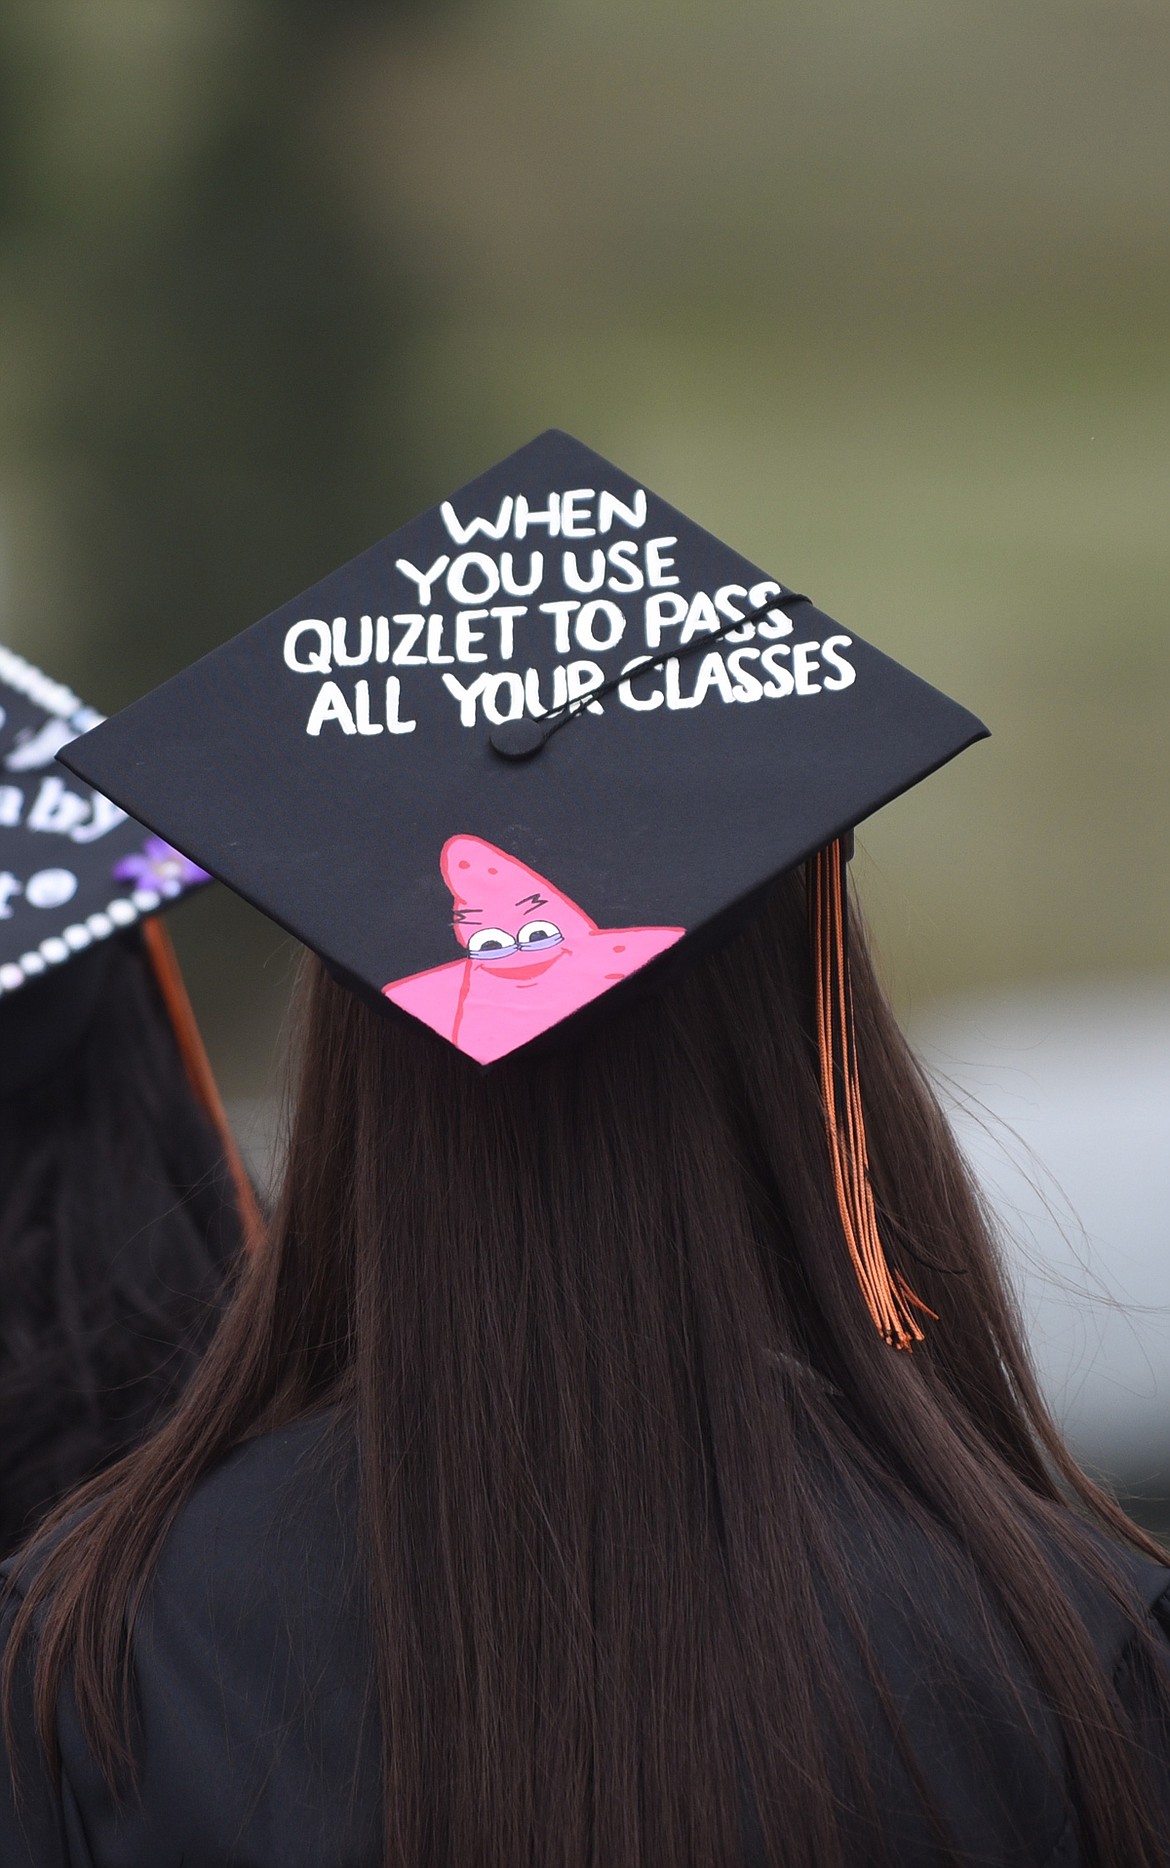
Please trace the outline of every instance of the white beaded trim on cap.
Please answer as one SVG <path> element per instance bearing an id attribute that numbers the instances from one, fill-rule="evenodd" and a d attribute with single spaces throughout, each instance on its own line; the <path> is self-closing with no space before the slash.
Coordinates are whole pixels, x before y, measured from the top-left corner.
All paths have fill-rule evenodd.
<path id="1" fill-rule="evenodd" d="M 82 922 L 71 924 L 58 935 L 49 936 L 16 960 L 0 964 L 0 997 L 11 993 L 91 945 L 134 923 L 141 917 L 162 906 L 162 897 L 153 890 L 139 888 L 129 897 L 117 897 L 108 904 L 105 910 L 92 913 Z"/>

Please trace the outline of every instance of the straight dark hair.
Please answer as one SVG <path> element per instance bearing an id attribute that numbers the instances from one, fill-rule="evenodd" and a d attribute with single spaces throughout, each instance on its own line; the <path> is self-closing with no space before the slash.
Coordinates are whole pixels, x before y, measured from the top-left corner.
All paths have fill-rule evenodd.
<path id="1" fill-rule="evenodd" d="M 139 1442 L 173 1404 L 214 1332 L 229 1271 L 242 1245 L 241 1220 L 220 1139 L 197 1102 L 137 930 L 115 937 L 0 1007 L 0 1044 L 5 1076 L 0 1102 L 0 1553 L 7 1557 L 63 1496 Z"/>
<path id="2" fill-rule="evenodd" d="M 851 1554 L 838 1548 L 833 1488 L 908 1514 L 938 1545 L 959 1550 L 1003 1614 L 1064 1734 L 1085 1859 L 1109 1868 L 1166 1864 L 1138 1745 L 1074 1604 L 1068 1565 L 1099 1578 L 1140 1632 L 1142 1617 L 1068 1505 L 1150 1556 L 1157 1548 L 1075 1467 L 1039 1397 L 977 1195 L 942 1115 L 881 994 L 859 932 L 853 946 L 858 1053 L 878 1217 L 891 1262 L 938 1315 L 912 1355 L 891 1350 L 875 1332 L 845 1250 L 825 1152 L 803 878 L 790 874 L 739 938 L 561 1055 L 503 1064 L 485 1076 L 425 1031 L 367 1008 L 311 961 L 285 1189 L 269 1246 L 257 1257 L 176 1416 L 147 1446 L 81 1494 L 30 1575 L 8 1656 L 7 1688 L 22 1640 L 36 1639 L 35 1716 L 51 1756 L 58 1689 L 68 1675 L 90 1745 L 112 1782 L 130 1772 L 131 1630 L 164 1537 L 199 1476 L 236 1444 L 330 1402 L 353 1414 L 361 1475 L 361 1536 L 383 1739 L 385 1861 L 401 1868 L 555 1862 L 566 1868 L 743 1860 L 745 1792 L 769 1863 L 828 1866 L 843 1860 L 841 1770 L 872 1812 L 864 1746 L 833 1659 L 824 1592 L 849 1616 Z"/>

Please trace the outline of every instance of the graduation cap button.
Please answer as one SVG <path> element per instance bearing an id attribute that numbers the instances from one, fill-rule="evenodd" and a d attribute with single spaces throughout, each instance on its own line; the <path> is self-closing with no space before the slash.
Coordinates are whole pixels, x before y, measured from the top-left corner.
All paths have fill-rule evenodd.
<path id="1" fill-rule="evenodd" d="M 489 736 L 489 743 L 494 751 L 502 758 L 519 761 L 528 759 L 541 750 L 548 737 L 548 728 L 539 720 L 524 716 L 495 725 Z"/>

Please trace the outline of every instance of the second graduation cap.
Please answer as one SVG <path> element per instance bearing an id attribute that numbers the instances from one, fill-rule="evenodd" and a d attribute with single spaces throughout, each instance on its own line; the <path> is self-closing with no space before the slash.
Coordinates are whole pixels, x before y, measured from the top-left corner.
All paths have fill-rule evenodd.
<path id="1" fill-rule="evenodd" d="M 401 1008 L 483 1066 L 525 1049 L 684 940 L 694 942 L 731 909 L 985 734 L 979 721 L 577 441 L 551 430 L 66 749 L 63 762 L 299 938 L 353 987 Z"/>
<path id="2" fill-rule="evenodd" d="M 97 791 L 71 785 L 55 757 L 75 737 L 92 729 L 103 717 L 64 685 L 0 643 L 0 1000 L 70 964 L 74 957 L 163 910 L 211 877 Z"/>

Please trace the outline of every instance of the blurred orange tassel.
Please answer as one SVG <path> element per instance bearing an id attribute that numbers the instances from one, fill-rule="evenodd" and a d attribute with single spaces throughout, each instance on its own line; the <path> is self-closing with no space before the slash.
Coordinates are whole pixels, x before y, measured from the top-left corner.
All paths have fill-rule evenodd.
<path id="1" fill-rule="evenodd" d="M 838 1208 L 847 1245 L 863 1295 L 877 1329 L 890 1345 L 906 1351 L 925 1338 L 914 1311 L 935 1316 L 897 1272 L 891 1272 L 879 1234 L 871 1186 L 856 1051 L 852 998 L 848 964 L 844 849 L 839 839 L 819 851 L 806 868 L 816 992 L 817 1031 L 825 1125 Z"/>
<path id="2" fill-rule="evenodd" d="M 143 924 L 143 935 L 155 977 L 168 1014 L 191 1089 L 219 1136 L 224 1155 L 235 1190 L 245 1245 L 249 1252 L 258 1248 L 266 1230 L 256 1195 L 232 1133 L 188 995 L 171 939 L 160 917 L 154 916 Z"/>

